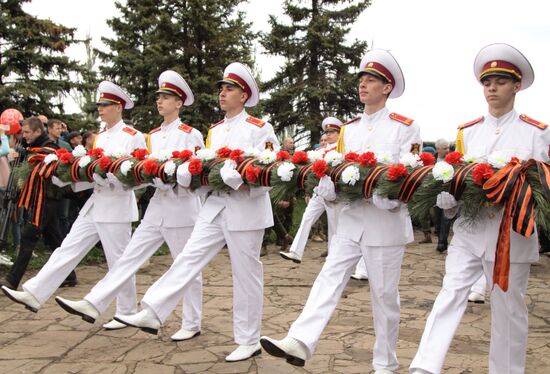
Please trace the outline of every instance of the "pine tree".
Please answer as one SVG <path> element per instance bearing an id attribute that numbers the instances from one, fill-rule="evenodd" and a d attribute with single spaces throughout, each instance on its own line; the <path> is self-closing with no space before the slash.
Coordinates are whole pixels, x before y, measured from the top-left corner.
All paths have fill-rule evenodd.
<path id="1" fill-rule="evenodd" d="M 74 35 L 75 30 L 53 22 L 35 17 L 23 11 L 22 4 L 29 0 L 2 0 L 2 5 L 0 9 L 0 112 L 4 109 L 10 107 L 17 108 L 26 115 L 44 114 L 49 117 L 65 119 L 63 105 L 64 99 L 71 89 L 79 86 L 70 78 L 81 69 L 77 62 L 68 58 L 64 53 L 67 47 L 76 42 Z"/>
<path id="2" fill-rule="evenodd" d="M 120 84 L 136 99 L 132 117 L 140 130 L 146 131 L 159 125 L 161 119 L 158 115 L 155 104 L 155 93 L 158 87 L 158 77 L 164 70 L 171 69 L 180 73 L 190 85 L 195 97 L 195 103 L 182 112 L 182 119 L 205 133 L 210 124 L 216 122 L 223 116 L 218 108 L 217 91 L 215 82 L 221 79 L 224 67 L 235 60 L 251 65 L 251 47 L 253 38 L 249 24 L 245 22 L 243 14 L 235 10 L 242 1 L 220 0 L 129 0 L 123 5 L 116 3 L 122 15 L 108 21 L 116 37 L 103 39 L 111 51 L 99 53 L 105 63 L 100 70 L 106 79 L 111 79 Z"/>
<path id="3" fill-rule="evenodd" d="M 357 78 L 351 72 L 356 69 L 367 46 L 366 42 L 355 41 L 348 47 L 345 40 L 351 26 L 364 9 L 369 5 L 371 1 L 329 0 L 310 0 L 306 1 L 288 0 L 284 4 L 285 13 L 290 19 L 289 25 L 279 21 L 275 16 L 270 16 L 271 33 L 262 35 L 261 42 L 268 54 L 284 56 L 285 63 L 272 80 L 264 83 L 264 91 L 269 92 L 271 97 L 264 101 L 264 108 L 277 132 L 286 132 L 296 129 L 294 135 L 297 139 L 308 138 L 311 146 L 319 141 L 321 129 L 320 124 L 325 116 L 335 115 L 343 119 L 347 118 L 360 110 L 357 92 Z"/>

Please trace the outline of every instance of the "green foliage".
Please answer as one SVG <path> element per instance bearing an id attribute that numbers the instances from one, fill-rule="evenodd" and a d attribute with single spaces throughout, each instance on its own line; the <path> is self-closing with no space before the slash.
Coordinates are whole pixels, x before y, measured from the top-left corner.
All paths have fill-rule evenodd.
<path id="1" fill-rule="evenodd" d="M 349 47 L 344 40 L 351 26 L 364 9 L 369 6 L 370 1 L 328 0 L 311 0 L 305 1 L 287 0 L 284 5 L 285 13 L 290 19 L 290 24 L 285 24 L 272 15 L 269 21 L 272 28 L 270 33 L 262 35 L 261 42 L 269 55 L 276 55 L 285 57 L 285 62 L 274 78 L 265 83 L 263 89 L 271 94 L 270 98 L 264 101 L 264 110 L 271 116 L 270 120 L 277 132 L 285 131 L 298 138 L 308 136 L 311 146 L 319 141 L 321 129 L 320 125 L 324 117 L 334 114 L 344 120 L 360 110 L 357 92 L 357 79 L 353 72 L 359 64 L 367 46 L 366 42 L 354 41 Z M 345 2 L 352 4 L 344 6 Z"/>
<path id="2" fill-rule="evenodd" d="M 0 10 L 0 112 L 9 107 L 17 108 L 26 116 L 41 114 L 66 120 L 63 107 L 64 98 L 70 90 L 79 87 L 79 83 L 75 83 L 74 75 L 82 69 L 77 62 L 66 57 L 65 51 L 71 44 L 78 42 L 74 37 L 75 29 L 66 27 L 48 20 L 37 18 L 23 11 L 22 6 L 27 0 L 3 0 Z"/>
<path id="3" fill-rule="evenodd" d="M 223 70 L 229 63 L 236 61 L 251 65 L 252 61 L 251 55 L 253 36 L 250 30 L 250 25 L 244 21 L 244 14 L 235 10 L 242 1 L 220 0 L 128 0 L 123 4 L 116 2 L 117 7 L 122 14 L 107 21 L 117 37 L 103 39 L 111 52 L 100 52 L 99 57 L 105 62 L 100 70 L 105 79 L 112 79 L 126 89 L 136 100 L 132 115 L 138 129 L 147 131 L 158 126 L 162 120 L 157 112 L 155 102 L 155 93 L 158 87 L 158 76 L 168 68 L 180 73 L 190 85 L 195 97 L 195 103 L 189 108 L 185 108 L 181 114 L 184 121 L 206 133 L 209 125 L 218 121 L 223 116 L 218 107 L 216 82 L 222 78 Z"/>

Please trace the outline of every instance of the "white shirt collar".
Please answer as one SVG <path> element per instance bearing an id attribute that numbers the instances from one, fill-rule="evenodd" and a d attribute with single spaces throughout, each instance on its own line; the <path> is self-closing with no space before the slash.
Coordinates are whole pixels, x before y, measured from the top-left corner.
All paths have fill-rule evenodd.
<path id="1" fill-rule="evenodd" d="M 516 111 L 513 108 L 511 111 L 498 118 L 493 116 L 489 113 L 487 113 L 486 120 L 487 124 L 500 127 L 512 122 L 516 117 L 517 115 Z"/>
<path id="2" fill-rule="evenodd" d="M 113 126 L 114 127 L 108 128 L 106 126 L 106 132 L 112 133 L 121 131 L 122 129 L 125 125 L 123 120 L 121 119 L 118 123 Z"/>
<path id="3" fill-rule="evenodd" d="M 383 107 L 383 108 L 376 112 L 371 114 L 370 115 L 364 112 L 362 114 L 362 120 L 364 120 L 370 123 L 379 121 L 380 120 L 388 116 L 388 114 L 389 110 L 385 107 Z"/>
<path id="4" fill-rule="evenodd" d="M 237 115 L 231 118 L 224 117 L 224 123 L 228 124 L 229 125 L 235 124 L 239 122 L 241 122 L 240 121 L 242 117 L 247 115 L 247 114 L 243 107 L 243 110 Z"/>
<path id="5" fill-rule="evenodd" d="M 181 122 L 180 118 L 176 118 L 175 120 L 170 123 L 166 124 L 164 121 L 161 125 L 161 130 L 168 130 L 172 128 L 173 127 L 178 126 Z"/>

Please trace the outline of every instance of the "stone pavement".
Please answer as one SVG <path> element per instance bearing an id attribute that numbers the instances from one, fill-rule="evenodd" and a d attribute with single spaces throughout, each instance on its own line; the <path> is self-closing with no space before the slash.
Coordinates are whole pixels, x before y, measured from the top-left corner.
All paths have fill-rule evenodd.
<path id="1" fill-rule="evenodd" d="M 137 373 L 171 374 L 180 373 L 369 373 L 374 337 L 368 283 L 351 280 L 337 309 L 321 338 L 316 354 L 303 368 L 297 368 L 264 353 L 254 359 L 237 363 L 224 363 L 224 357 L 235 348 L 232 336 L 232 298 L 231 273 L 227 251 L 223 250 L 204 271 L 204 313 L 202 335 L 190 341 L 174 343 L 168 337 L 179 328 L 181 309 L 177 310 L 157 337 L 131 328 L 109 332 L 101 329 L 99 324 L 107 321 L 114 311 L 114 306 L 94 326 L 66 313 L 51 299 L 36 315 L 0 295 L 0 373 L 110 373 L 114 374 Z M 434 250 L 435 245 L 410 244 L 406 253 L 401 278 L 401 322 L 398 346 L 398 357 L 402 366 L 399 373 L 404 373 L 414 355 L 427 317 L 440 286 L 443 273 L 444 256 Z M 271 247 L 269 255 L 263 258 L 265 277 L 263 334 L 282 338 L 302 309 L 311 286 L 322 265 L 320 256 L 325 244 L 309 243 L 303 264 L 299 265 L 280 259 L 275 247 Z M 530 311 L 529 320 L 530 329 L 526 374 L 550 373 L 550 257 L 542 256 L 541 261 L 533 266 L 526 300 Z M 446 360 L 445 374 L 487 373 L 490 308 L 486 305 L 469 305 Z M 78 269 L 80 283 L 76 288 L 58 290 L 58 295 L 74 299 L 82 297 L 105 272 L 105 266 L 86 266 Z M 140 297 L 152 282 L 162 274 L 172 261 L 169 255 L 152 258 L 151 265 L 139 273 L 137 279 Z"/>

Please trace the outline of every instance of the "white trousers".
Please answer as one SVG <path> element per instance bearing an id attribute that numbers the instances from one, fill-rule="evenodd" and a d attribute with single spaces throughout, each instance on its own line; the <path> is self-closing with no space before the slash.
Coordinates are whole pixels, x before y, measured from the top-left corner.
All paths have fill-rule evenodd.
<path id="1" fill-rule="evenodd" d="M 364 259 L 360 259 L 357 264 L 354 271 L 355 274 L 364 277 L 368 277 L 368 272 L 365 260 Z"/>
<path id="2" fill-rule="evenodd" d="M 470 291 L 475 292 L 479 294 L 484 295 L 486 294 L 487 283 L 487 279 L 484 273 L 482 273 L 478 279 L 472 286 L 470 290 Z"/>
<path id="3" fill-rule="evenodd" d="M 398 366 L 396 352 L 400 315 L 400 307 L 398 286 L 404 250 L 404 246 L 373 247 L 364 245 L 336 234 L 332 240 L 330 252 L 322 269 L 314 283 L 303 311 L 290 328 L 288 335 L 305 344 L 308 349 L 308 359 L 313 355 L 320 336 L 328 322 L 336 306 L 357 262 L 364 257 L 368 268 L 374 326 L 376 339 L 373 351 L 373 366 L 375 370 L 382 369 L 395 370 Z"/>
<path id="4" fill-rule="evenodd" d="M 471 286 L 478 280 L 480 272 L 484 271 L 486 279 L 492 280 L 494 262 L 488 262 L 464 249 L 451 245 L 448 250 L 445 267 L 446 272 L 443 281 L 442 289 L 436 299 L 427 321 L 417 353 L 410 366 L 411 369 L 422 369 L 430 373 L 439 374 L 442 370 L 446 354 L 467 306 L 467 299 Z M 511 263 L 510 267 L 508 292 L 503 292 L 497 285 L 491 290 L 491 335 L 489 361 L 489 374 L 524 374 L 528 329 L 528 314 L 524 299 L 527 286 L 530 268 L 530 263 Z"/>
<path id="5" fill-rule="evenodd" d="M 315 194 L 309 201 L 303 214 L 298 231 L 297 231 L 289 251 L 297 254 L 300 258 L 303 257 L 304 250 L 313 224 L 319 219 L 325 210 L 325 205 L 323 199 Z M 328 222 L 329 228 L 329 239 L 328 243 L 330 243 L 331 231 L 331 222 Z"/>
<path id="6" fill-rule="evenodd" d="M 63 241 L 60 247 L 55 250 L 37 275 L 23 284 L 22 288 L 33 295 L 42 305 L 46 302 L 69 274 L 78 264 L 98 241 L 101 240 L 107 262 L 109 268 L 113 267 L 116 261 L 120 258 L 131 238 L 131 223 L 102 223 L 94 222 L 89 215 L 79 215 L 68 234 Z M 121 287 L 117 297 L 117 315 L 131 314 L 137 312 L 135 279 L 132 275 Z"/>
<path id="7" fill-rule="evenodd" d="M 191 284 L 200 272 L 227 243 L 232 267 L 233 289 L 233 326 L 235 342 L 240 345 L 248 345 L 259 342 L 263 302 L 263 269 L 262 264 L 259 260 L 259 254 L 265 229 L 246 231 L 227 231 L 229 217 L 223 209 L 211 224 L 199 216 L 189 240 L 168 271 L 148 289 L 141 302 L 143 306 L 152 309 L 163 323 L 169 316 L 181 298 L 182 292 L 188 290 Z"/>
<path id="8" fill-rule="evenodd" d="M 164 242 L 166 242 L 174 259 L 180 253 L 191 234 L 193 227 L 167 228 L 142 221 L 135 231 L 121 258 L 110 269 L 103 279 L 98 282 L 84 298 L 93 305 L 101 314 L 105 311 L 129 279 L 135 275 L 146 260 L 152 256 Z M 202 277 L 200 272 L 190 283 L 188 288 L 183 294 L 182 328 L 192 331 L 199 331 L 201 327 L 202 303 Z"/>

